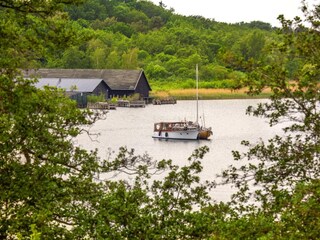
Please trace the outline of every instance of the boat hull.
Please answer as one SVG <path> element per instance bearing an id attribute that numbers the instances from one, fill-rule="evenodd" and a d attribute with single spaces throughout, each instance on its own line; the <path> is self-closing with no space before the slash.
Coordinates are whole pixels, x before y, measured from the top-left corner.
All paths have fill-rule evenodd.
<path id="1" fill-rule="evenodd" d="M 187 130 L 183 131 L 156 131 L 154 132 L 152 137 L 154 138 L 163 139 L 170 139 L 189 140 L 195 140 L 199 139 L 199 131 L 197 130 Z"/>

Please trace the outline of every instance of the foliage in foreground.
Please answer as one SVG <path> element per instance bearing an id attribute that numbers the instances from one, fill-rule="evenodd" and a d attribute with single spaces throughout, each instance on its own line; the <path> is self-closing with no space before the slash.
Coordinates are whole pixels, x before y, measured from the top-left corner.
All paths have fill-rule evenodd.
<path id="1" fill-rule="evenodd" d="M 42 49 L 61 49 L 73 41 L 72 26 L 63 24 L 64 14 L 54 15 L 60 9 L 56 2 L 47 2 L 48 6 L 34 3 L 33 8 L 23 7 L 16 9 L 14 2 L 5 1 L 14 4 L 6 9 L 0 8 L 2 32 L 0 39 L 2 49 L 0 87 L 0 239 L 24 238 L 43 239 L 260 239 L 317 239 L 319 231 L 319 137 L 320 133 L 319 112 L 319 81 L 320 77 L 319 60 L 319 6 L 306 16 L 311 28 L 305 27 L 283 19 L 283 43 L 273 46 L 271 58 L 255 64 L 251 77 L 251 93 L 258 93 L 267 86 L 273 91 L 271 101 L 261 104 L 256 108 L 249 108 L 247 112 L 270 119 L 270 126 L 285 122 L 284 136 L 276 136 L 268 141 L 255 144 L 243 142 L 249 148 L 247 153 L 234 152 L 235 160 L 246 160 L 242 167 L 233 166 L 222 173 L 224 182 L 234 184 L 239 190 L 228 203 L 214 204 L 209 197 L 210 183 L 200 183 L 199 174 L 202 170 L 201 161 L 208 149 L 204 147 L 196 150 L 189 160 L 187 166 L 174 166 L 170 160 L 154 161 L 147 156 L 136 156 L 133 152 L 122 147 L 115 158 L 103 159 L 98 157 L 97 151 L 87 151 L 77 146 L 73 140 L 80 134 L 89 134 L 87 127 L 103 116 L 103 113 L 77 110 L 74 102 L 64 97 L 64 93 L 54 88 L 36 89 L 33 81 L 20 78 L 17 69 L 26 66 L 31 66 L 44 55 L 51 54 Z M 286 69 L 293 55 L 301 59 L 299 77 L 293 82 Z M 51 30 L 58 23 L 55 33 L 60 36 L 60 42 L 50 35 L 44 36 L 42 30 Z M 20 31 L 20 39 L 10 30 L 13 26 Z"/>
<path id="2" fill-rule="evenodd" d="M 172 164 L 170 160 L 155 162 L 147 156 L 135 156 L 132 151 L 122 148 L 115 159 L 99 159 L 96 152 L 89 152 L 74 145 L 73 138 L 86 130 L 85 125 L 91 125 L 99 115 L 76 109 L 74 102 L 65 98 L 63 92 L 49 88 L 39 90 L 33 86 L 32 82 L 18 79 L 13 81 L 1 75 L 1 117 L 0 160 L 1 204 L 0 235 L 3 240 L 16 236 L 27 237 L 36 229 L 44 239 L 85 238 L 83 237 L 110 239 L 142 239 L 146 238 L 159 239 L 164 237 L 168 239 L 189 238 L 208 236 L 211 223 L 210 215 L 200 210 L 208 204 L 210 199 L 207 193 L 208 184 L 201 184 L 198 174 L 202 169 L 200 161 L 208 150 L 205 146 L 197 150 L 189 159 L 189 165 L 181 168 Z M 134 179 L 130 182 L 126 176 L 122 179 L 107 180 L 116 174 L 132 175 Z M 154 174 L 162 172 L 168 170 L 158 181 L 150 179 Z"/>
<path id="3" fill-rule="evenodd" d="M 316 239 L 320 228 L 319 221 L 320 213 L 318 205 L 320 197 L 319 187 L 320 173 L 320 68 L 319 51 L 318 47 L 320 43 L 319 26 L 319 5 L 309 13 L 306 5 L 303 9 L 310 28 L 306 27 L 298 17 L 295 21 L 289 21 L 280 16 L 283 26 L 282 34 L 284 43 L 271 46 L 274 58 L 252 71 L 249 84 L 251 94 L 259 94 L 263 88 L 270 88 L 272 92 L 271 101 L 259 104 L 256 108 L 248 107 L 248 114 L 268 119 L 270 126 L 281 125 L 284 134 L 275 136 L 267 141 L 263 141 L 253 144 L 247 141 L 243 141 L 243 145 L 248 147 L 248 152 L 241 154 L 237 151 L 233 152 L 235 160 L 245 162 L 241 165 L 233 166 L 223 172 L 222 177 L 225 183 L 232 183 L 240 190 L 232 198 L 231 204 L 236 214 L 230 222 L 228 231 L 223 235 L 229 237 L 246 238 L 279 239 Z M 285 67 L 295 55 L 300 58 L 302 66 L 299 70 L 299 77 L 292 82 Z M 249 229 L 243 232 L 232 232 L 242 226 Z"/>
<path id="4" fill-rule="evenodd" d="M 86 238 L 109 239 L 129 239 L 192 238 L 200 238 L 208 236 L 211 222 L 209 214 L 201 211 L 202 207 L 208 206 L 207 184 L 201 185 L 198 175 L 202 168 L 199 160 L 208 149 L 204 148 L 197 150 L 187 166 L 180 168 L 165 160 L 157 162 L 152 160 L 147 156 L 134 156 L 132 152 L 122 148 L 115 159 L 100 159 L 96 151 L 87 151 L 76 145 L 74 139 L 80 134 L 90 134 L 87 128 L 97 120 L 104 117 L 103 112 L 93 112 L 77 109 L 75 103 L 66 97 L 62 91 L 52 88 L 37 89 L 34 85 L 35 81 L 23 79 L 18 69 L 36 67 L 38 61 L 57 51 L 62 51 L 66 47 L 81 38 L 74 30 L 66 15 L 62 13 L 62 2 L 57 1 L 41 4 L 36 1 L 20 2 L 6 1 L 6 8 L 0 8 L 1 22 L 0 46 L 2 51 L 0 85 L 0 239 L 28 238 L 47 239 L 81 239 Z M 119 172 L 133 176 L 132 182 L 105 177 Z M 160 180 L 154 181 L 150 179 L 153 174 L 151 170 L 158 172 L 167 171 Z M 197 210 L 192 209 L 197 206 Z"/>

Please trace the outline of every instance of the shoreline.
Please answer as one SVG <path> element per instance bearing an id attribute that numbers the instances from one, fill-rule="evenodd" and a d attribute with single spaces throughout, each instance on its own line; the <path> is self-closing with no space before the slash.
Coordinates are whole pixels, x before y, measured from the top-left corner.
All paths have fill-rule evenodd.
<path id="1" fill-rule="evenodd" d="M 247 89 L 232 90 L 228 89 L 199 89 L 198 93 L 199 95 L 199 99 L 204 100 L 208 100 L 231 99 L 265 99 L 271 97 L 271 91 L 265 90 L 261 94 L 253 96 L 247 94 Z M 196 89 L 175 89 L 173 90 L 167 90 L 151 92 L 151 97 L 157 99 L 162 99 L 173 98 L 177 100 L 196 100 Z"/>

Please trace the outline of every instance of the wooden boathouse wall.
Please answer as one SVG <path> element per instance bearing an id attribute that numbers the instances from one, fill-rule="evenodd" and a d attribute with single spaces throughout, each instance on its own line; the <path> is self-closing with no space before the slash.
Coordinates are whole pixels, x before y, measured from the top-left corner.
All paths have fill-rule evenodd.
<path id="1" fill-rule="evenodd" d="M 149 84 L 145 74 L 143 70 L 133 70 L 111 69 L 40 69 L 38 70 L 31 70 L 25 71 L 25 77 L 51 78 L 57 78 L 86 79 L 90 82 L 90 79 L 101 79 L 106 83 L 107 87 L 107 91 L 100 89 L 100 92 L 106 92 L 105 94 L 107 98 L 118 97 L 125 97 L 138 93 L 143 99 L 147 100 L 149 97 L 149 92 L 152 90 Z"/>

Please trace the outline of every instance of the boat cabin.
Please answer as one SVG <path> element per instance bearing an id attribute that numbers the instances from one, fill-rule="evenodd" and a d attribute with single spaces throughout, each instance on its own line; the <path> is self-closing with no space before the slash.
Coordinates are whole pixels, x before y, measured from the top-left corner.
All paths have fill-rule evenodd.
<path id="1" fill-rule="evenodd" d="M 187 122 L 188 121 L 182 121 L 178 122 L 163 122 L 155 123 L 154 126 L 154 130 L 155 132 L 168 131 L 184 131 L 192 129 L 197 129 L 198 127 L 198 125 L 197 125 L 191 121 Z"/>

